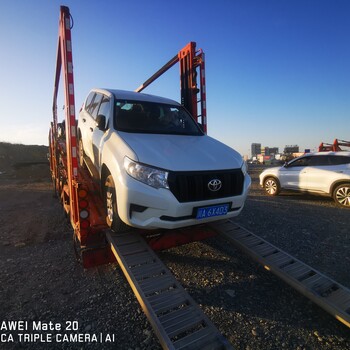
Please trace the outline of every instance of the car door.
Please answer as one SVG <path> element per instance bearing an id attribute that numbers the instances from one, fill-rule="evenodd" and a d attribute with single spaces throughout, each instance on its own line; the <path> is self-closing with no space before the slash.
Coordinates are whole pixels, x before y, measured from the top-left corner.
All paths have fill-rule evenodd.
<path id="1" fill-rule="evenodd" d="M 344 173 L 344 164 L 341 164 L 341 159 L 339 160 L 337 156 L 331 155 L 318 155 L 311 158 L 309 165 L 306 175 L 307 175 L 308 189 L 309 191 L 321 193 L 329 193 L 331 185 L 335 180 L 339 179 L 339 175 Z"/>
<path id="2" fill-rule="evenodd" d="M 310 157 L 306 155 L 306 157 L 299 158 L 291 161 L 284 166 L 280 170 L 280 179 L 281 187 L 283 188 L 297 190 L 307 190 L 307 179 L 306 174 Z"/>
<path id="3" fill-rule="evenodd" d="M 98 109 L 97 116 L 101 117 L 102 115 L 105 119 L 105 124 L 99 127 L 95 119 L 95 124 L 92 136 L 93 160 L 93 162 L 99 170 L 101 166 L 101 157 L 106 131 L 110 123 L 110 115 L 112 115 L 112 107 L 111 102 L 109 97 L 103 95 Z"/>

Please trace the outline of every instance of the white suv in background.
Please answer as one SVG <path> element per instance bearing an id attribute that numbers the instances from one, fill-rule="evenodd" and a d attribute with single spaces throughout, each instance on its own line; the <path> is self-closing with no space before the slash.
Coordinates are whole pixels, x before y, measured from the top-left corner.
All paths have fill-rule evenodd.
<path id="1" fill-rule="evenodd" d="M 125 225 L 146 229 L 165 228 L 171 229 L 237 216 L 243 208 L 251 182 L 241 155 L 231 148 L 204 134 L 199 126 L 182 105 L 172 100 L 145 94 L 127 91 L 94 89 L 90 92 L 79 114 L 78 129 L 80 163 L 82 167 L 86 163 L 100 183 L 106 209 L 107 224 L 117 232 L 126 229 Z"/>
<path id="2" fill-rule="evenodd" d="M 283 189 L 303 191 L 332 197 L 337 205 L 346 208 L 350 208 L 350 152 L 340 151 L 342 152 L 328 152 L 308 153 L 298 158 L 292 160 L 281 167 L 265 169 L 260 175 L 260 184 L 265 190 L 268 195 L 275 196 Z"/>

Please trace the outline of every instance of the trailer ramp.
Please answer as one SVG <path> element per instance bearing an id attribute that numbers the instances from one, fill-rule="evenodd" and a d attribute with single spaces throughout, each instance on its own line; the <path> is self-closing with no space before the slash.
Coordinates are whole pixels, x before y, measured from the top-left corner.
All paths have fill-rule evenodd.
<path id="1" fill-rule="evenodd" d="M 266 269 L 272 272 L 332 315 L 338 320 L 350 328 L 350 290 L 344 286 L 333 280 L 285 252 L 230 220 L 217 222 L 210 226 L 222 234 L 231 242 L 247 253 L 258 262 L 262 264 Z"/>
<path id="2" fill-rule="evenodd" d="M 164 349 L 232 349 L 232 347 L 211 322 L 176 279 L 139 234 L 135 231 L 119 234 L 108 230 L 107 238 L 118 262 L 142 308 L 149 320 L 161 344 Z"/>

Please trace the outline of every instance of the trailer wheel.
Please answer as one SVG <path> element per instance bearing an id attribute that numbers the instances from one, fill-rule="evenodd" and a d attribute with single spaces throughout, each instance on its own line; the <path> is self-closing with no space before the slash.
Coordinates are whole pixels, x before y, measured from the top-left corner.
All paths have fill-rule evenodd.
<path id="1" fill-rule="evenodd" d="M 350 184 L 345 184 L 347 183 L 343 184 L 342 184 L 336 187 L 333 192 L 333 198 L 337 206 L 350 209 Z"/>
<path id="2" fill-rule="evenodd" d="M 106 211 L 106 223 L 113 231 L 118 232 L 124 232 L 128 230 L 129 226 L 124 223 L 120 218 L 118 214 L 117 207 L 117 201 L 114 181 L 111 175 L 108 175 L 105 181 L 104 196 Z"/>
<path id="3" fill-rule="evenodd" d="M 266 193 L 271 196 L 276 196 L 279 194 L 280 190 L 280 185 L 278 180 L 273 177 L 269 177 L 264 180 L 263 188 L 264 187 Z"/>

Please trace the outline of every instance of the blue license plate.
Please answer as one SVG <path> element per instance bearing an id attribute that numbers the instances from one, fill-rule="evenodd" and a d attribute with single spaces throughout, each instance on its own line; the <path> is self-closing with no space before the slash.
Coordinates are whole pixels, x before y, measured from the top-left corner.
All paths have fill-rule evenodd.
<path id="1" fill-rule="evenodd" d="M 196 217 L 197 219 L 201 219 L 218 216 L 222 216 L 227 214 L 229 209 L 229 204 L 223 204 L 221 205 L 211 206 L 199 208 L 197 209 L 197 213 Z"/>

